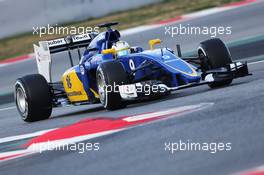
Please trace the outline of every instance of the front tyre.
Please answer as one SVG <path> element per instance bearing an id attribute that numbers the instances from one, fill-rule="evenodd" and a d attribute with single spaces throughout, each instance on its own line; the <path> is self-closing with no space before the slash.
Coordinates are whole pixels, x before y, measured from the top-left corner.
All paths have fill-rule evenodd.
<path id="1" fill-rule="evenodd" d="M 120 95 L 118 86 L 123 84 L 127 84 L 128 82 L 128 78 L 125 70 L 123 66 L 120 62 L 116 61 L 108 61 L 110 62 L 105 62 L 99 65 L 96 74 L 97 86 L 101 104 L 107 109 L 109 110 L 113 110 L 122 108 L 126 107 L 126 103 L 122 100 Z"/>
<path id="2" fill-rule="evenodd" d="M 223 41 L 218 38 L 213 38 L 215 39 L 211 39 L 201 42 L 199 47 L 198 50 L 198 54 L 202 64 L 201 65 L 203 71 L 207 71 L 213 69 L 217 69 L 223 67 L 225 67 L 232 62 L 231 56 L 229 51 L 225 44 L 224 45 Z M 232 78 L 227 78 L 229 79 L 221 80 L 223 81 L 212 82 L 208 84 L 210 88 L 215 88 L 228 85 L 232 83 Z"/>
<path id="3" fill-rule="evenodd" d="M 17 108 L 18 111 L 24 121 L 28 122 L 32 122 L 47 119 L 50 117 L 52 110 L 52 96 L 49 85 L 48 84 L 46 80 L 42 75 L 38 74 L 31 74 L 33 75 L 28 75 L 18 79 L 17 80 L 15 84 L 15 100 Z"/>

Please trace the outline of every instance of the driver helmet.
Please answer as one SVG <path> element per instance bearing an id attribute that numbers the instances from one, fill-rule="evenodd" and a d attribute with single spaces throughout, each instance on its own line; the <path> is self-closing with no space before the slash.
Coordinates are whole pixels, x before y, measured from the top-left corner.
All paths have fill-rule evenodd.
<path id="1" fill-rule="evenodd" d="M 114 43 L 112 47 L 113 48 L 117 51 L 116 52 L 117 56 L 124 56 L 129 54 L 130 52 L 130 47 L 128 43 L 124 41 L 119 41 L 115 43 Z"/>

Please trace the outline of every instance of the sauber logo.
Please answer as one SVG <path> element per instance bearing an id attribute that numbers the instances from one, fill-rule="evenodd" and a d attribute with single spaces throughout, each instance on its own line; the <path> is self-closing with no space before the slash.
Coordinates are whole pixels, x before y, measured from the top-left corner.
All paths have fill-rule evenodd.
<path id="1" fill-rule="evenodd" d="M 48 41 L 48 46 L 51 47 L 62 45 L 67 43 L 65 41 L 62 37 L 61 39 L 59 39 Z"/>

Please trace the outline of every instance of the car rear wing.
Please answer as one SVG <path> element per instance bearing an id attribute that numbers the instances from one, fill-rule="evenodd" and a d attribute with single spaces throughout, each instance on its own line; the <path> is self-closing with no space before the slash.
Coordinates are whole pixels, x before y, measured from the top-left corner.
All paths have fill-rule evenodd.
<path id="1" fill-rule="evenodd" d="M 64 38 L 59 38 L 45 41 L 41 41 L 39 42 L 39 46 L 34 44 L 34 50 L 35 56 L 37 63 L 38 73 L 44 76 L 47 81 L 47 82 L 51 83 L 52 82 L 51 73 L 51 65 L 52 63 L 51 54 L 57 53 L 65 51 L 68 51 L 69 58 L 71 63 L 71 66 L 74 66 L 73 63 L 71 52 L 71 50 L 76 49 L 78 49 L 78 55 L 80 60 L 81 58 L 80 48 L 86 47 L 91 43 L 92 39 L 98 34 L 93 32 L 94 33 L 88 33 L 77 35 L 67 36 Z"/>

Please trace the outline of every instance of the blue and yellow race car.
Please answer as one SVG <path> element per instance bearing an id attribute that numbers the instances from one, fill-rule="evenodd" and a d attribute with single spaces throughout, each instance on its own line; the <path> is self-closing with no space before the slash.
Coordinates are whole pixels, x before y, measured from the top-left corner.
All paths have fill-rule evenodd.
<path id="1" fill-rule="evenodd" d="M 15 99 L 17 108 L 24 121 L 31 122 L 46 119 L 50 117 L 53 107 L 57 107 L 67 105 L 79 105 L 97 103 L 101 103 L 107 110 L 113 110 L 125 107 L 128 100 L 166 95 L 172 91 L 184 88 L 206 84 L 213 88 L 229 85 L 233 79 L 249 75 L 247 64 L 240 62 L 233 62 L 228 49 L 220 39 L 214 38 L 201 42 L 197 50 L 198 56 L 194 57 L 183 58 L 181 52 L 180 46 L 177 44 L 177 56 L 172 49 L 154 47 L 162 41 L 157 38 L 149 41 L 150 50 L 145 50 L 140 47 L 131 47 L 127 42 L 120 40 L 120 33 L 110 27 L 119 23 L 112 22 L 99 25 L 102 28 L 106 28 L 106 31 L 99 33 L 89 33 L 71 36 L 45 41 L 40 41 L 38 46 L 34 44 L 34 50 L 38 68 L 38 74 L 28 75 L 18 79 L 15 84 Z M 72 67 L 64 72 L 60 82 L 53 82 L 51 75 L 51 54 L 66 51 L 67 51 Z M 73 65 L 71 50 L 77 49 L 80 60 L 78 65 Z M 82 57 L 80 48 L 86 48 Z"/>

